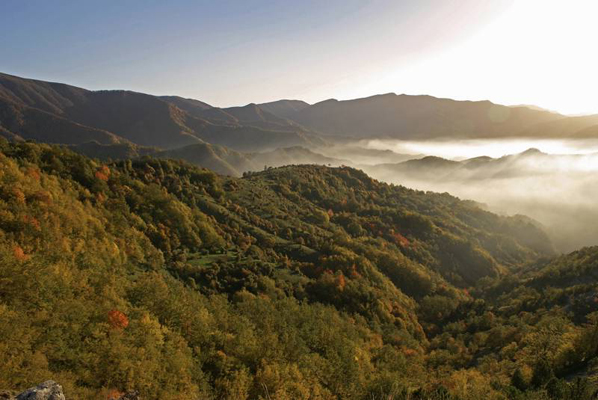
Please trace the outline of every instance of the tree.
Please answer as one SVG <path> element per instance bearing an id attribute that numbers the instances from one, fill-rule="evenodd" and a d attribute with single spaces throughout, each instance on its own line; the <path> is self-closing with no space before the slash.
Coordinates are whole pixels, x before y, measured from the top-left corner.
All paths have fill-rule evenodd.
<path id="1" fill-rule="evenodd" d="M 532 386 L 537 388 L 545 386 L 554 376 L 553 368 L 547 360 L 543 359 L 539 359 L 535 365 L 533 371 L 532 379 L 531 382 Z"/>
<path id="2" fill-rule="evenodd" d="M 527 381 L 521 369 L 517 368 L 513 374 L 511 380 L 511 385 L 521 391 L 525 391 L 528 387 L 529 386 Z"/>

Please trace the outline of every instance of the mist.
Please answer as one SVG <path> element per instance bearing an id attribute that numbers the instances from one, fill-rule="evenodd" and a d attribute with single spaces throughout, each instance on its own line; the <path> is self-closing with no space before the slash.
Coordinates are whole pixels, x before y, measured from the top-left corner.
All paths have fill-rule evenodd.
<path id="1" fill-rule="evenodd" d="M 533 218 L 543 225 L 559 251 L 566 252 L 590 245 L 598 245 L 598 145 L 598 141 L 566 140 L 516 140 L 434 141 L 362 141 L 357 144 L 367 149 L 388 150 L 402 154 L 426 154 L 434 157 L 422 157 L 399 163 L 381 163 L 377 165 L 361 165 L 362 169 L 375 178 L 415 189 L 439 192 L 447 192 L 460 198 L 474 200 L 490 211 L 506 215 L 523 214 Z"/>
<path id="2" fill-rule="evenodd" d="M 533 148 L 549 154 L 559 154 L 563 155 L 574 154 L 585 154 L 598 153 L 598 139 L 583 140 L 518 138 L 512 139 L 467 139 L 459 140 L 451 139 L 418 141 L 402 140 L 390 140 L 378 139 L 357 141 L 353 145 L 374 150 L 388 150 L 401 154 L 421 154 L 457 160 L 483 156 L 496 157 L 520 153 Z"/>

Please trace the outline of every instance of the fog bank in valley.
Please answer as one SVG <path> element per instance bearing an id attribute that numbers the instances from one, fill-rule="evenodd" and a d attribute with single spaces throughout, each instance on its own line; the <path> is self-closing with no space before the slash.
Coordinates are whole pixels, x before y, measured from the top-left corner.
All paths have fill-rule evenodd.
<path id="1" fill-rule="evenodd" d="M 426 154 L 430 156 L 397 163 L 381 163 L 377 165 L 362 165 L 361 168 L 375 178 L 416 189 L 450 193 L 461 198 L 474 200 L 484 204 L 490 211 L 512 215 L 523 214 L 532 217 L 544 225 L 560 251 L 566 252 L 588 245 L 598 245 L 598 141 L 541 141 L 527 140 L 415 142 L 377 141 L 359 142 L 362 147 L 374 149 L 389 149 L 398 153 Z"/>

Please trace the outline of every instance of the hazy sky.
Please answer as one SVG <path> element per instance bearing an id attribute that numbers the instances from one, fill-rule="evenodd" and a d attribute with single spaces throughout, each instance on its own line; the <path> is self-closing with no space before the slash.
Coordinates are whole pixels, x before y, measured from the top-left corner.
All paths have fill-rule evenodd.
<path id="1" fill-rule="evenodd" d="M 0 0 L 0 71 L 21 76 L 69 83 L 92 89 L 122 88 L 155 94 L 173 94 L 200 99 L 217 106 L 228 106 L 286 98 L 299 98 L 313 103 L 329 98 L 347 99 L 389 92 L 432 95 L 460 99 L 486 99 L 505 104 L 534 104 L 565 113 L 598 113 L 598 53 L 595 48 L 598 37 L 598 0 L 304 0 L 266 1 L 262 0 L 214 1 L 154 0 Z"/>

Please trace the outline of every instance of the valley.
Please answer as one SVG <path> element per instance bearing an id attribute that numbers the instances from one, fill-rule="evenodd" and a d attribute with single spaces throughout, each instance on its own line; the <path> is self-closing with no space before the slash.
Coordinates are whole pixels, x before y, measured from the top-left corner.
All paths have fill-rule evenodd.
<path id="1" fill-rule="evenodd" d="M 527 107 L 505 107 L 486 102 L 460 102 L 423 96 L 385 95 L 351 101 L 327 101 L 316 104 L 288 100 L 221 109 L 198 100 L 121 91 L 90 91 L 66 85 L 0 75 L 0 370 L 0 386 L 22 388 L 52 376 L 74 398 L 105 398 L 112 391 L 136 390 L 147 398 L 178 399 L 190 394 L 200 399 L 512 399 L 592 399 L 597 375 L 598 294 L 595 191 L 596 155 L 593 145 L 596 117 L 568 117 Z"/>

